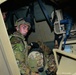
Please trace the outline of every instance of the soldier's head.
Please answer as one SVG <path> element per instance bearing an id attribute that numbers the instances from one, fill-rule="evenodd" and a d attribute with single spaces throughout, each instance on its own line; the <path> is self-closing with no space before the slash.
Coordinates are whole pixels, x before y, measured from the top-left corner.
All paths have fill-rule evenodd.
<path id="1" fill-rule="evenodd" d="M 43 53 L 40 48 L 35 48 L 37 49 L 31 49 L 31 50 L 28 54 L 28 58 L 27 56 L 28 60 L 27 58 L 28 66 L 29 67 L 31 71 L 36 72 L 43 72 L 45 63 L 44 64 L 45 60 L 44 62 L 44 57 Z"/>
<path id="2" fill-rule="evenodd" d="M 25 36 L 27 34 L 31 27 L 30 23 L 25 21 L 23 18 L 21 18 L 17 20 L 15 24 L 16 30 L 21 33 L 21 34 Z"/>

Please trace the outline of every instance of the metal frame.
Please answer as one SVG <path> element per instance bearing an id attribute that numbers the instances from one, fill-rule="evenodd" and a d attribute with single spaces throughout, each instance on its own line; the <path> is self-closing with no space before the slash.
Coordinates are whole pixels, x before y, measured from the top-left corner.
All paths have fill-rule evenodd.
<path id="1" fill-rule="evenodd" d="M 73 50 L 71 50 L 71 52 L 68 53 L 68 52 L 66 52 L 64 50 L 61 50 L 62 47 L 62 44 L 64 44 L 63 40 L 64 40 L 64 36 L 63 39 L 62 39 L 59 47 L 59 49 L 53 49 L 54 57 L 55 57 L 56 65 L 57 65 L 57 75 L 61 75 L 62 69 L 66 71 L 63 72 L 64 74 L 63 75 L 66 75 L 67 73 L 66 72 L 69 72 L 70 73 L 70 75 L 72 75 L 72 72 L 74 74 L 74 72 L 76 72 L 76 68 L 75 68 L 76 66 L 75 66 L 76 64 L 75 64 L 76 63 L 76 52 L 74 53 L 74 52 L 72 52 Z M 67 40 L 66 44 L 74 45 L 73 44 L 76 45 L 76 39 L 69 39 L 69 40 Z M 63 67 L 64 65 L 71 63 L 69 66 L 71 66 L 72 68 L 70 69 L 68 67 L 65 66 L 65 68 Z M 58 52 L 60 55 L 62 55 L 61 59 L 60 59 L 60 62 L 58 62 Z M 73 70 L 73 67 L 74 67 L 74 70 Z M 71 65 L 73 65 L 71 66 Z M 74 66 L 72 67 L 72 66 Z M 75 49 L 75 48 L 74 48 Z M 66 61 L 67 60 L 67 61 Z M 65 72 L 65 73 L 64 72 Z"/>
<path id="2" fill-rule="evenodd" d="M 65 52 L 58 49 L 53 49 L 53 52 L 54 54 L 57 67 L 58 69 L 59 62 L 58 64 L 57 53 L 70 57 L 71 58 L 72 58 L 76 59 L 76 55 L 73 55 L 75 54 Z"/>

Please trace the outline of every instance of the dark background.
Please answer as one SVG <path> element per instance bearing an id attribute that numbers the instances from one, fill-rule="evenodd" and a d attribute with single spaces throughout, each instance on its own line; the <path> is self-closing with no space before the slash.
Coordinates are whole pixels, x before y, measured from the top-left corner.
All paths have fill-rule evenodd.
<path id="1" fill-rule="evenodd" d="M 14 10 L 23 6 L 26 6 L 33 2 L 36 2 L 38 0 L 7 0 L 7 1 L 1 4 L 0 7 L 1 7 L 3 11 L 10 10 Z M 45 3 L 51 5 L 58 9 L 59 8 L 67 8 L 65 7 L 73 8 L 71 10 L 75 9 L 76 7 L 76 0 L 41 0 Z"/>
<path id="2" fill-rule="evenodd" d="M 75 18 L 76 17 L 75 13 L 76 15 L 76 0 L 42 0 L 43 2 L 49 5 L 51 5 L 57 9 L 61 9 L 60 8 L 64 10 L 66 12 L 70 14 Z M 36 0 L 7 0 L 7 1 L 1 4 L 0 6 L 3 12 L 4 11 L 12 11 L 24 6 L 28 6 L 30 3 L 38 1 Z"/>

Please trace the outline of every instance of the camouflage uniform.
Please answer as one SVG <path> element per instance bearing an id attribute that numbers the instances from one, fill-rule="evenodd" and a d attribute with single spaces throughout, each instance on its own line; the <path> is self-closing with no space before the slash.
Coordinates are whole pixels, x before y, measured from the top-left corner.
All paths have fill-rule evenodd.
<path id="1" fill-rule="evenodd" d="M 29 67 L 31 70 L 31 71 L 35 72 L 39 72 L 39 75 L 55 75 L 57 69 L 55 61 L 54 56 L 52 52 L 49 47 L 48 47 L 43 43 L 40 41 L 36 42 L 39 44 L 39 48 L 33 49 L 32 50 L 29 54 L 28 57 L 28 63 Z"/>
<path id="2" fill-rule="evenodd" d="M 13 33 L 10 37 L 10 39 L 14 53 L 18 66 L 20 70 L 20 73 L 23 75 L 29 75 L 29 70 L 26 65 L 26 60 L 25 62 L 27 55 L 28 47 L 24 37 L 18 32 Z"/>
<path id="3" fill-rule="evenodd" d="M 46 63 L 45 61 L 45 70 L 47 74 L 48 75 L 56 75 L 57 68 L 54 56 L 52 52 L 52 50 L 50 50 L 50 48 L 45 45 L 45 44 L 40 41 L 37 42 L 42 50 L 43 50 Z"/>
<path id="4" fill-rule="evenodd" d="M 34 72 L 38 72 L 38 68 L 42 67 L 46 67 L 44 68 L 45 72 L 48 68 L 49 72 L 49 73 L 52 72 L 56 72 L 56 66 L 55 62 L 54 57 L 53 55 L 49 55 L 51 51 L 46 45 L 39 41 L 36 43 L 38 43 L 40 48 L 42 52 L 40 53 L 36 51 L 33 51 L 28 54 L 28 52 L 31 50 L 28 50 L 28 46 L 26 42 L 24 36 L 23 38 L 23 34 L 22 36 L 19 32 L 15 32 L 15 33 L 12 34 L 14 35 L 11 35 L 10 39 L 14 53 L 14 54 L 16 58 L 17 63 L 20 70 L 20 73 L 23 75 L 30 75 L 30 71 L 31 73 L 31 75 L 34 75 Z M 44 60 L 42 61 L 46 63 L 41 63 L 41 60 L 44 59 Z M 43 56 L 42 54 L 43 52 Z M 50 75 L 52 74 L 50 74 L 48 74 Z"/>

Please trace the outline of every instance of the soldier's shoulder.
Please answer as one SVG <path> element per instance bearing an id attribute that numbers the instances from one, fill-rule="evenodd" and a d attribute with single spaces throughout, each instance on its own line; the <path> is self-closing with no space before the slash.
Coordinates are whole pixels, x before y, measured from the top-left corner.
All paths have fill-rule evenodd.
<path id="1" fill-rule="evenodd" d="M 10 40 L 12 44 L 19 43 L 20 41 L 20 39 L 14 35 L 11 35 L 10 38 Z"/>

